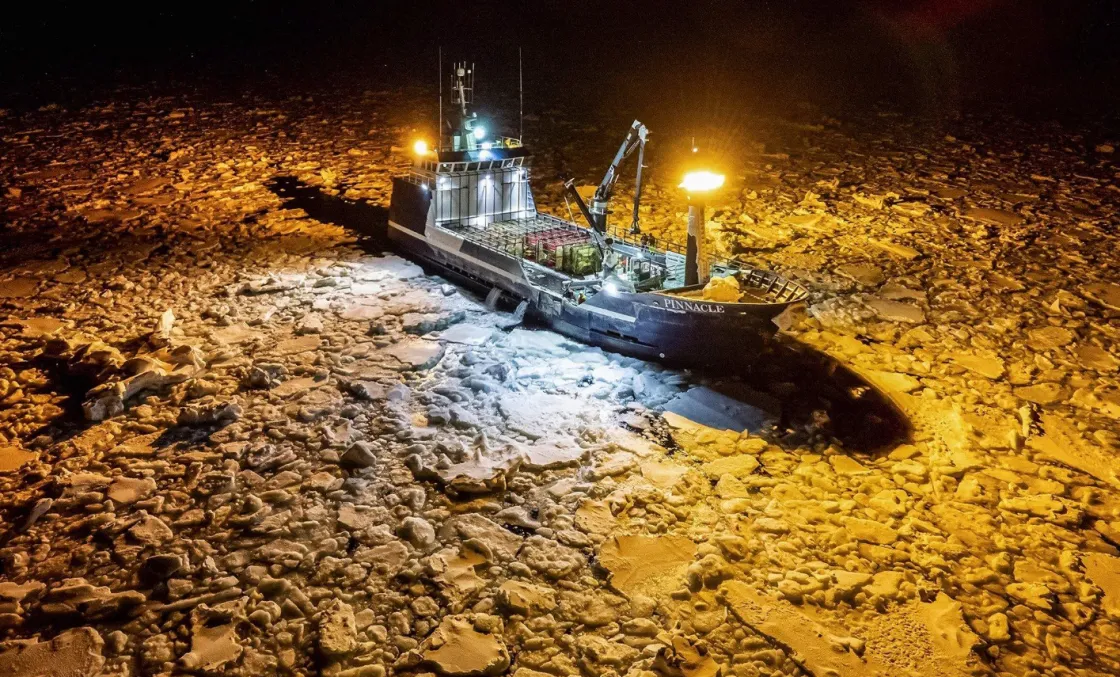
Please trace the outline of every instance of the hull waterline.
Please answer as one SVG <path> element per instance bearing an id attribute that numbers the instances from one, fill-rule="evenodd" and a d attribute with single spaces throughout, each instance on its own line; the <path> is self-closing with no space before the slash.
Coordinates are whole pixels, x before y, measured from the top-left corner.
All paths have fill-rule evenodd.
<path id="1" fill-rule="evenodd" d="M 687 301 L 654 292 L 638 293 L 599 294 L 585 304 L 564 303 L 520 280 L 514 272 L 494 263 L 456 255 L 430 242 L 414 231 L 390 222 L 388 238 L 398 252 L 433 269 L 454 282 L 483 294 L 496 287 L 515 302 L 527 301 L 526 320 L 585 344 L 631 357 L 686 366 L 703 366 L 754 355 L 764 349 L 776 330 L 772 320 L 788 305 L 727 309 L 744 304 L 719 304 Z"/>

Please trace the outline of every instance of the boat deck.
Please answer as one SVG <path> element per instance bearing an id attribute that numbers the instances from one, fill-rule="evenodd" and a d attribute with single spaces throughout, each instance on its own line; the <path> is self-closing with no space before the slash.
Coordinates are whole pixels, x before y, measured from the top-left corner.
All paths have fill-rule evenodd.
<path id="1" fill-rule="evenodd" d="M 452 223 L 440 224 L 439 227 L 454 233 L 476 244 L 495 251 L 520 257 L 524 256 L 524 244 L 527 238 L 552 231 L 564 231 L 574 236 L 586 236 L 585 230 L 564 220 L 544 214 L 538 214 L 533 217 L 496 221 L 480 226 L 475 226 L 462 223 Z"/>
<path id="2" fill-rule="evenodd" d="M 548 260 L 536 261 L 532 243 L 540 237 L 559 239 L 568 242 L 591 242 L 591 235 L 586 229 L 559 218 L 545 214 L 538 214 L 532 217 L 503 220 L 477 226 L 463 223 L 447 223 L 436 226 L 484 248 L 523 260 L 525 272 L 532 284 L 560 295 L 571 282 L 579 286 L 581 278 L 556 269 Z M 742 294 L 739 303 L 752 304 L 789 303 L 808 295 L 804 287 L 770 272 L 737 263 L 717 260 L 711 263 L 711 274 L 716 275 L 738 273 Z M 625 256 L 636 257 L 643 254 L 647 261 L 664 271 L 658 291 L 698 301 L 703 298 L 702 288 L 685 287 L 685 255 L 671 247 L 663 251 L 651 251 L 639 244 L 628 241 L 624 234 L 613 231 L 609 235 L 615 239 L 615 249 Z"/>
<path id="3" fill-rule="evenodd" d="M 783 304 L 803 300 L 807 295 L 807 290 L 801 285 L 764 270 L 743 266 L 737 272 L 739 281 L 740 295 L 738 303 L 747 304 Z M 703 287 L 695 286 L 677 291 L 667 290 L 666 293 L 692 300 L 704 300 Z M 713 265 L 713 276 L 717 270 Z"/>
<path id="4" fill-rule="evenodd" d="M 558 294 L 562 294 L 566 284 L 577 278 L 534 259 L 534 253 L 526 248 L 526 243 L 531 242 L 537 237 L 546 236 L 574 242 L 582 241 L 590 243 L 591 237 L 587 230 L 553 216 L 539 214 L 533 217 L 513 219 L 492 222 L 483 226 L 455 223 L 442 224 L 438 226 L 484 248 L 520 259 L 524 262 L 534 264 L 525 266 L 525 272 L 533 284 Z"/>
<path id="5" fill-rule="evenodd" d="M 765 303 L 774 303 L 779 301 L 777 299 L 767 295 L 765 290 L 752 288 L 741 288 L 738 303 L 756 304 Z M 685 292 L 675 292 L 669 290 L 664 293 L 669 293 L 674 296 L 690 300 L 699 301 L 706 301 L 703 290 L 692 290 Z"/>

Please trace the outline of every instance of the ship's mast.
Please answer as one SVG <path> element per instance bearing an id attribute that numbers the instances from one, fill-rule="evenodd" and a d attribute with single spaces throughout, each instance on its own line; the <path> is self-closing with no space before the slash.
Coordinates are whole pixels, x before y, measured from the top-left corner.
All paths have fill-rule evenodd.
<path id="1" fill-rule="evenodd" d="M 437 147 L 436 150 L 437 153 L 442 150 L 443 126 L 443 104 L 442 93 L 443 89 L 442 68 L 442 47 L 438 47 L 438 79 L 437 77 L 439 93 L 438 96 L 439 119 L 437 131 L 436 142 Z"/>
<path id="2" fill-rule="evenodd" d="M 518 141 L 523 142 L 524 101 L 523 76 L 523 67 L 522 50 L 519 46 L 519 70 L 518 74 L 519 106 L 519 132 Z"/>
<path id="3" fill-rule="evenodd" d="M 454 65 L 452 77 L 452 102 L 460 107 L 460 123 L 458 128 L 452 132 L 452 151 L 473 151 L 478 149 L 480 141 L 488 135 L 475 114 L 469 110 L 469 106 L 473 101 L 475 67 L 473 63 L 469 65 L 465 62 L 459 62 Z"/>

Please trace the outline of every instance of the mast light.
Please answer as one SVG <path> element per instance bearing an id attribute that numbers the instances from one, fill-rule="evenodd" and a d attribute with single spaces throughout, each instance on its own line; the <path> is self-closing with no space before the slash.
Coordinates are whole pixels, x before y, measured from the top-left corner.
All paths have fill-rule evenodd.
<path id="1" fill-rule="evenodd" d="M 691 172 L 685 175 L 683 180 L 679 187 L 683 188 L 690 193 L 699 193 L 711 191 L 719 188 L 724 184 L 725 176 L 707 170 Z"/>

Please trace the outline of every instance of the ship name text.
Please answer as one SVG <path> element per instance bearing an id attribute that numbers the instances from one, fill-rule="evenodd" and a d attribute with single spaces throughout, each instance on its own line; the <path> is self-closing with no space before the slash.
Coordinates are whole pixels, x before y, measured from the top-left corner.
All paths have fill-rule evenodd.
<path id="1" fill-rule="evenodd" d="M 722 305 L 705 303 L 699 303 L 675 299 L 664 299 L 664 308 L 671 310 L 682 310 L 692 312 L 715 313 L 724 313 L 725 309 Z"/>

